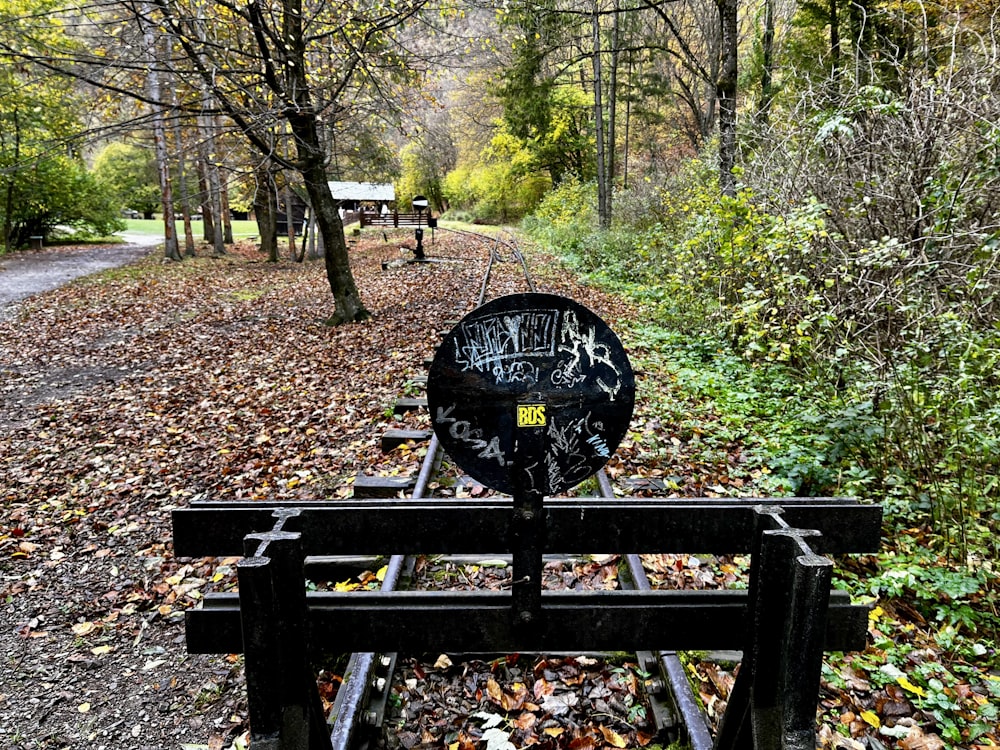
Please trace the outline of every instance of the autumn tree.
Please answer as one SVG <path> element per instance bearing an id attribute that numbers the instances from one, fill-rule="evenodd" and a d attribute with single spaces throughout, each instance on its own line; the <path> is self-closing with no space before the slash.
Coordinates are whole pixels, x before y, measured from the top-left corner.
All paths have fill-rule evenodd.
<path id="1" fill-rule="evenodd" d="M 105 145 L 97 154 L 93 163 L 93 170 L 96 178 L 111 194 L 118 205 L 122 208 L 133 210 L 147 218 L 151 218 L 159 203 L 159 187 L 156 180 L 155 165 L 149 144 L 139 145 L 116 141 Z"/>
<path id="2" fill-rule="evenodd" d="M 70 6 L 64 11 L 80 19 L 74 29 L 88 37 L 88 45 L 70 54 L 45 44 L 27 53 L 21 43 L 0 40 L 0 47 L 13 59 L 31 61 L 119 95 L 145 102 L 154 111 L 189 119 L 224 117 L 228 127 L 242 135 L 262 157 L 301 175 L 324 246 L 327 276 L 336 305 L 330 324 L 368 317 L 352 274 L 337 205 L 328 188 L 329 153 L 340 128 L 351 122 L 356 102 L 379 102 L 384 119 L 396 112 L 396 93 L 410 84 L 420 68 L 397 42 L 403 23 L 416 18 L 425 0 L 402 2 L 347 2 L 336 5 L 310 0 L 282 0 L 277 3 L 179 0 L 153 0 L 138 4 L 110 2 L 99 6 Z M 168 77 L 187 84 L 176 102 L 164 91 L 140 83 Z M 171 55 L 154 55 L 148 29 L 155 29 L 154 38 L 168 36 L 174 47 Z"/>
<path id="3" fill-rule="evenodd" d="M 120 225 L 111 195 L 89 173 L 80 155 L 79 135 L 83 128 L 81 113 L 85 111 L 84 101 L 70 81 L 51 77 L 22 56 L 15 60 L 0 51 L 0 220 L 3 245 L 9 249 L 27 244 L 31 236 L 45 236 L 55 226 L 67 226 L 106 233 Z M 56 48 L 72 52 L 73 44 L 64 36 L 65 25 L 54 12 L 55 6 L 46 0 L 0 1 L 0 49 L 4 40 L 31 56 L 36 50 Z"/>

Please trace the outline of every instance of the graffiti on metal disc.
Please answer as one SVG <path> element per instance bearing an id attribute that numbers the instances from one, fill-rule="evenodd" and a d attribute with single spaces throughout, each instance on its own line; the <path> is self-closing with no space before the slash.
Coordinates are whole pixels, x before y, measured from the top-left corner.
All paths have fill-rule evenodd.
<path id="1" fill-rule="evenodd" d="M 635 400 L 634 373 L 619 339 L 601 319 L 585 307 L 567 298 L 544 294 L 521 294 L 498 298 L 470 313 L 445 337 L 436 354 L 428 378 L 428 401 L 433 427 L 441 443 L 460 468 L 481 483 L 502 492 L 535 491 L 550 495 L 569 489 L 596 472 L 609 459 L 628 429 Z"/>

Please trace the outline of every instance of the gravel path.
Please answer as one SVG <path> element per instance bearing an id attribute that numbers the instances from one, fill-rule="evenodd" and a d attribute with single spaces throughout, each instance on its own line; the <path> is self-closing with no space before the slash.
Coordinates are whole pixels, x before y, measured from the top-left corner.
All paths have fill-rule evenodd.
<path id="1" fill-rule="evenodd" d="M 57 247 L 34 251 L 22 251 L 0 257 L 0 320 L 12 317 L 18 302 L 30 296 L 57 288 L 76 278 L 123 265 L 139 260 L 152 252 L 154 247 L 162 243 L 163 238 L 154 236 L 126 233 L 121 236 L 125 244 L 118 245 Z"/>

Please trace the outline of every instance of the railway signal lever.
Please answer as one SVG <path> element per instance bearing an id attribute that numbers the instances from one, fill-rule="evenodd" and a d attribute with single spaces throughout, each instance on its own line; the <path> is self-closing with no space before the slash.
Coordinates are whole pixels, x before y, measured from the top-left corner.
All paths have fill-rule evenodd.
<path id="1" fill-rule="evenodd" d="M 420 225 L 422 221 L 423 212 L 429 210 L 429 201 L 424 195 L 418 195 L 413 198 L 412 205 L 414 210 L 417 214 L 417 227 L 415 231 L 416 247 L 414 251 L 415 259 L 424 261 L 425 257 L 423 246 L 423 230 Z"/>

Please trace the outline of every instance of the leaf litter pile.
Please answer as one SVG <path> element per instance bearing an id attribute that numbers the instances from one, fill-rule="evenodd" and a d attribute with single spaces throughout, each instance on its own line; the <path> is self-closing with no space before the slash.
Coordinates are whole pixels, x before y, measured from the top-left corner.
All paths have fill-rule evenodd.
<path id="1" fill-rule="evenodd" d="M 505 750 L 532 745 L 541 748 L 573 748 L 579 750 L 648 746 L 654 737 L 643 700 L 643 689 L 634 664 L 618 664 L 586 656 L 540 657 L 515 654 L 489 661 L 470 660 L 455 664 L 444 654 L 432 666 L 410 659 L 402 666 L 402 685 L 396 687 L 396 707 L 388 713 L 384 746 L 392 750 L 446 746 L 458 750 Z"/>
<path id="2" fill-rule="evenodd" d="M 0 324 L 0 632 L 4 656 L 0 698 L 0 734 L 7 748 L 222 749 L 244 747 L 248 729 L 241 659 L 236 656 L 188 656 L 184 650 L 183 614 L 213 588 L 232 588 L 236 559 L 176 560 L 171 552 L 169 511 L 194 499 L 245 500 L 349 498 L 356 474 L 409 475 L 416 471 L 424 449 L 412 444 L 382 455 L 378 438 L 386 428 L 426 426 L 426 415 L 393 416 L 391 406 L 433 352 L 438 332 L 471 309 L 488 256 L 488 247 L 439 232 L 427 252 L 452 262 L 399 266 L 402 237 L 378 233 L 352 247 L 353 268 L 372 320 L 333 329 L 322 324 L 333 308 L 321 264 L 266 263 L 252 244 L 235 245 L 226 257 L 164 264 L 156 257 L 29 299 Z M 490 661 L 406 660 L 396 688 L 389 747 L 504 748 L 534 744 L 573 748 L 650 746 L 651 737 L 633 664 L 580 656 L 508 656 Z M 650 494 L 646 479 L 662 479 L 671 495 L 710 495 L 730 487 L 751 495 L 757 468 L 746 465 L 739 444 L 723 441 L 706 450 L 705 432 L 680 426 L 678 414 L 700 411 L 652 361 L 656 353 L 632 348 L 640 392 L 633 427 L 607 469 L 621 494 Z M 879 750 L 874 735 L 905 750 L 937 750 L 941 743 L 905 682 L 872 684 L 857 662 L 840 662 L 822 685 L 822 745 Z M 644 556 L 654 586 L 696 588 L 731 585 L 744 574 L 744 559 Z M 544 257 L 530 256 L 540 291 L 573 296 L 622 331 L 636 315 L 620 299 L 576 284 Z M 458 564 L 425 557 L 414 575 L 424 588 L 509 586 L 509 571 L 488 561 Z M 547 563 L 544 577 L 548 588 L 613 587 L 617 558 Z M 732 670 L 695 660 L 689 670 L 712 719 L 721 712 L 732 683 Z M 496 276 L 495 295 L 524 290 L 511 262 Z M 448 481 L 437 490 L 458 497 L 481 496 L 485 488 Z M 379 577 L 369 571 L 337 588 L 375 588 Z M 982 691 L 968 687 L 955 701 L 982 705 Z M 325 674 L 320 684 L 331 701 L 340 677 Z M 872 632 L 895 622 L 888 604 Z M 908 621 L 898 639 L 918 639 Z M 872 648 L 857 658 L 878 659 Z"/>

